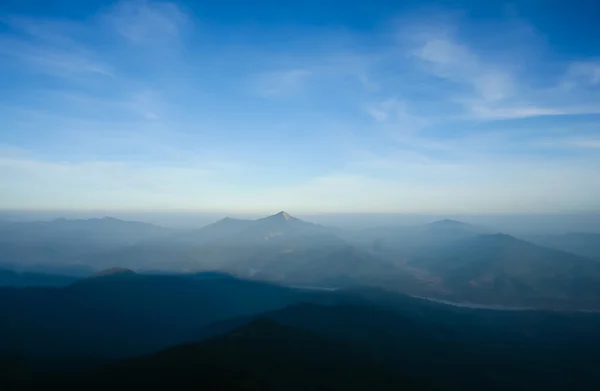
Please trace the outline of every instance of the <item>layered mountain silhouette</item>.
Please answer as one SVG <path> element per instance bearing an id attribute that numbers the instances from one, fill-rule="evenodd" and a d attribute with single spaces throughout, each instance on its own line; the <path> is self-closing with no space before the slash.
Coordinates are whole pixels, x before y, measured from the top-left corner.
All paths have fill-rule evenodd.
<path id="1" fill-rule="evenodd" d="M 227 218 L 192 232 L 188 232 L 171 240 L 142 243 L 91 257 L 89 263 L 106 267 L 120 266 L 135 269 L 154 269 L 193 272 L 201 270 L 218 270 L 241 276 L 293 284 L 334 285 L 357 284 L 361 278 L 402 274 L 393 265 L 353 246 L 334 234 L 335 230 L 300 220 L 283 211 L 274 215 L 256 220 L 242 220 Z"/>
<path id="2" fill-rule="evenodd" d="M 377 286 L 396 291 L 454 301 L 499 305 L 586 308 L 598 308 L 599 262 L 594 258 L 596 234 L 575 234 L 533 238 L 541 246 L 466 223 L 448 219 L 411 227 L 386 227 L 354 231 L 345 231 L 303 221 L 284 212 L 255 220 L 226 218 L 199 229 L 189 230 L 169 230 L 144 223 L 128 222 L 110 218 L 83 220 L 60 220 L 38 223 L 2 223 L 0 231 L 8 233 L 0 239 L 0 263 L 13 270 L 85 276 L 110 268 L 125 268 L 142 272 L 163 271 L 182 273 L 216 272 L 292 285 L 305 285 L 324 288 L 344 288 L 364 285 Z M 5 283 L 19 285 L 58 285 L 49 278 L 47 284 L 18 282 L 15 277 Z"/>

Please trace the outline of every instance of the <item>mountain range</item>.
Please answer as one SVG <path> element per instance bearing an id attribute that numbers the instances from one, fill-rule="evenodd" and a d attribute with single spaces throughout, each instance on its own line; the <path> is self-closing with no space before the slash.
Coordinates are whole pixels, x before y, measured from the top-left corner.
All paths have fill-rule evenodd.
<path id="1" fill-rule="evenodd" d="M 0 265 L 17 271 L 80 276 L 108 268 L 119 267 L 145 272 L 154 271 L 184 273 L 207 271 L 223 272 L 241 277 L 290 285 L 303 285 L 324 288 L 344 288 L 360 286 L 376 286 L 395 291 L 445 300 L 483 304 L 535 307 L 566 308 L 599 308 L 600 262 L 594 258 L 596 234 L 571 234 L 552 237 L 533 237 L 531 242 L 485 228 L 453 220 L 443 220 L 412 227 L 387 227 L 351 231 L 327 227 L 303 221 L 282 211 L 274 215 L 255 220 L 225 218 L 202 228 L 190 230 L 171 230 L 140 222 L 128 222 L 110 218 L 83 220 L 58 220 L 36 223 L 1 223 Z"/>

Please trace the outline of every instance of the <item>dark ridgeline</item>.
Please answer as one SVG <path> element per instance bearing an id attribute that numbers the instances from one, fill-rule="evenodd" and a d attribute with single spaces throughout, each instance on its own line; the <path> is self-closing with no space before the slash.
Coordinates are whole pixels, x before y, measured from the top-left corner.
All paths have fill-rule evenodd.
<path id="1" fill-rule="evenodd" d="M 189 277 L 170 275 L 143 275 L 124 269 L 115 270 L 81 280 L 65 288 L 0 288 L 0 311 L 3 315 L 0 321 L 0 349 L 36 355 L 119 357 L 149 353 L 173 345 L 196 339 L 204 327 L 216 321 L 238 316 L 249 315 L 280 308 L 300 300 L 310 300 L 315 293 L 295 290 L 266 283 L 211 276 L 204 278 L 200 275 Z"/>

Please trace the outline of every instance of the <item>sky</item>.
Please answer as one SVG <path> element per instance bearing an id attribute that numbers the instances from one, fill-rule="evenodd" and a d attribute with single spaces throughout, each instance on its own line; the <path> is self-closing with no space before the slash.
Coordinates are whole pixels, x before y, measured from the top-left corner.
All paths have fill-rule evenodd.
<path id="1" fill-rule="evenodd" d="M 2 0 L 0 10 L 0 209 L 95 209 L 312 212 L 498 213 L 600 211 L 600 19 L 600 2 L 583 0 L 459 1 L 446 2 L 398 1 L 156 1 Z"/>

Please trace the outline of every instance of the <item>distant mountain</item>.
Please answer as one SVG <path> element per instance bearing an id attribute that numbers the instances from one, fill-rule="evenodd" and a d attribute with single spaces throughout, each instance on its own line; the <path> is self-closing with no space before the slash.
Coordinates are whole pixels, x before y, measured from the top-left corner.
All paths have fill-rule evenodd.
<path id="1" fill-rule="evenodd" d="M 168 229 L 141 222 L 125 221 L 110 217 L 77 220 L 59 219 L 43 222 L 17 222 L 0 225 L 2 242 L 7 242 L 25 244 L 35 244 L 42 243 L 59 244 L 71 243 L 75 245 L 82 242 L 89 246 L 95 245 L 99 246 L 110 245 L 126 245 L 145 240 L 149 240 L 169 233 Z"/>
<path id="2" fill-rule="evenodd" d="M 197 229 L 189 230 L 183 233 L 179 233 L 171 237 L 172 240 L 196 244 L 203 244 L 208 243 L 234 235 L 254 224 L 253 220 L 236 219 L 227 217 L 225 218 L 201 228 Z"/>
<path id="3" fill-rule="evenodd" d="M 256 220 L 242 231 L 226 239 L 228 243 L 239 243 L 248 244 L 269 243 L 293 240 L 299 237 L 311 237 L 313 239 L 319 235 L 330 235 L 333 231 L 319 225 L 306 222 L 296 218 L 283 211 L 274 215 Z"/>
<path id="4" fill-rule="evenodd" d="M 89 278 L 108 277 L 132 277 L 137 274 L 133 271 L 129 269 L 123 268 L 118 268 L 117 267 L 108 269 L 92 274 Z"/>
<path id="5" fill-rule="evenodd" d="M 182 276 L 146 275 L 123 271 L 115 273 L 103 273 L 99 276 L 80 280 L 64 288 L 0 288 L 0 351 L 14 351 L 30 355 L 118 357 L 148 353 L 176 344 L 194 340 L 202 329 L 212 322 L 238 316 L 250 315 L 279 308 L 299 301 L 312 300 L 318 293 L 292 289 L 265 283 L 241 280 L 228 277 L 203 279 Z"/>
<path id="6" fill-rule="evenodd" d="M 441 299 L 503 305 L 592 308 L 599 308 L 597 265 L 576 255 L 541 247 L 503 235 L 491 235 L 485 228 L 449 219 L 411 227 L 386 227 L 345 232 L 300 220 L 283 211 L 256 221 L 226 218 L 197 230 L 168 230 L 145 223 L 128 222 L 110 218 L 83 220 L 60 220 L 38 223 L 2 223 L 0 229 L 7 234 L 0 237 L 0 266 L 11 270 L 82 276 L 113 268 L 123 268 L 138 272 L 167 271 L 171 273 L 225 273 L 245 278 L 318 288 L 343 288 L 367 285 Z M 581 254 L 594 254 L 596 236 L 579 235 L 559 238 L 546 246 L 568 249 Z"/>
<path id="7" fill-rule="evenodd" d="M 470 224 L 454 220 L 448 219 L 442 219 L 444 220 L 435 221 L 420 227 L 417 227 L 416 232 L 425 233 L 423 232 L 432 233 L 443 233 L 454 236 L 458 236 L 461 234 L 466 235 L 479 234 L 486 231 L 485 228 Z"/>
<path id="8" fill-rule="evenodd" d="M 415 227 L 385 228 L 357 231 L 345 238 L 348 242 L 382 260 L 390 263 L 406 273 L 397 273 L 397 282 L 386 280 L 373 281 L 376 285 L 421 296 L 435 297 L 452 301 L 514 306 L 600 308 L 600 262 L 568 252 L 539 246 L 504 234 L 491 234 L 485 228 L 457 221 L 446 219 Z M 544 242 L 539 236 L 537 241 L 550 247 L 574 251 L 580 254 L 595 254 L 595 236 L 576 235 L 559 237 L 553 245 L 548 237 Z"/>
<path id="9" fill-rule="evenodd" d="M 392 276 L 400 273 L 391 263 L 377 258 L 352 246 L 334 234 L 332 229 L 300 220 L 284 212 L 256 220 L 224 219 L 198 230 L 165 240 L 135 245 L 92 257 L 88 262 L 99 267 L 119 266 L 135 269 L 147 269 L 176 270 L 189 272 L 206 271 L 221 271 L 241 276 L 293 284 L 325 285 L 344 286 L 368 281 L 377 276 Z"/>
<path id="10" fill-rule="evenodd" d="M 450 296 L 456 299 L 485 303 L 524 305 L 596 307 L 600 306 L 600 263 L 589 259 L 565 252 L 541 247 L 505 234 L 482 235 L 456 242 L 433 251 L 423 252 L 410 263 L 416 267 L 423 268 L 441 279 L 445 290 Z"/>
<path id="11" fill-rule="evenodd" d="M 415 251 L 425 248 L 435 247 L 445 245 L 454 241 L 485 233 L 488 231 L 485 228 L 454 220 L 445 219 L 427 224 L 417 226 L 385 227 L 380 227 L 347 232 L 342 235 L 348 242 L 377 253 L 391 253 L 399 255 L 403 257 L 410 256 Z"/>
<path id="12" fill-rule="evenodd" d="M 530 236 L 525 239 L 542 246 L 565 251 L 582 256 L 594 259 L 600 261 L 600 233 L 589 233 L 582 232 L 578 233 L 570 233 L 559 235 L 544 235 Z"/>
<path id="13" fill-rule="evenodd" d="M 0 225 L 0 264 L 12 264 L 24 267 L 71 265 L 80 264 L 86 256 L 112 250 L 137 243 L 155 240 L 169 234 L 168 229 L 145 223 L 125 221 L 107 217 L 83 220 L 74 220 L 60 219 L 44 222 L 20 222 L 4 223 Z"/>

